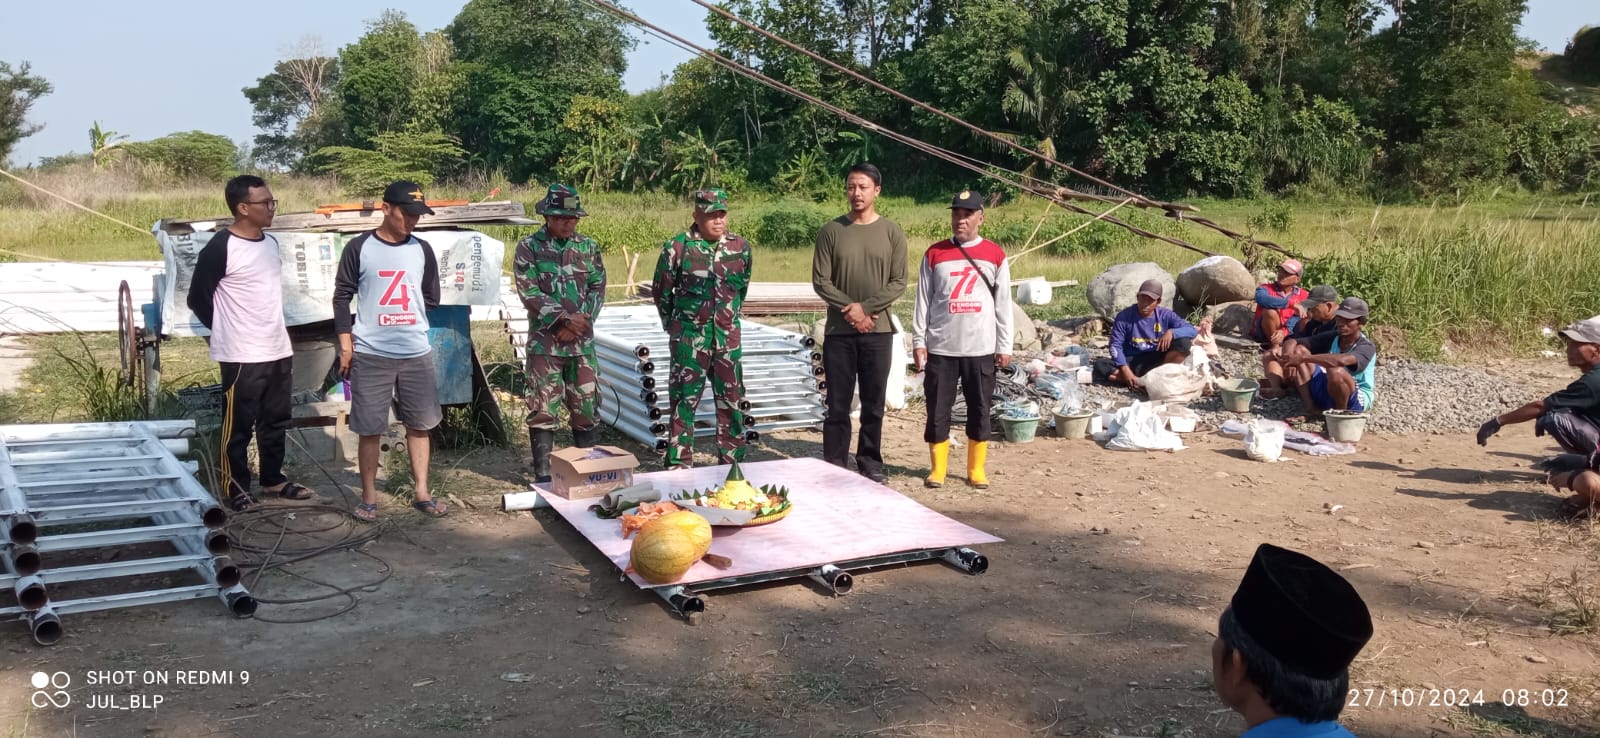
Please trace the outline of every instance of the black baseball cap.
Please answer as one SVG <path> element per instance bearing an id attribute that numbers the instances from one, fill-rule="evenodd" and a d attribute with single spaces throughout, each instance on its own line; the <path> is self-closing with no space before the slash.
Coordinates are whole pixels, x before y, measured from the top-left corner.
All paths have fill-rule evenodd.
<path id="1" fill-rule="evenodd" d="M 1369 312 L 1369 306 L 1365 301 L 1358 297 L 1351 296 L 1344 299 L 1335 313 L 1335 317 L 1347 319 L 1367 319 Z"/>
<path id="2" fill-rule="evenodd" d="M 436 212 L 428 206 L 420 185 L 414 182 L 402 180 L 390 184 L 385 190 L 383 197 L 383 202 L 401 207 L 404 212 L 413 215 L 432 215 Z"/>
<path id="3" fill-rule="evenodd" d="M 963 190 L 955 195 L 949 209 L 955 209 L 960 208 L 972 210 L 983 210 L 983 204 L 981 194 L 975 191 L 967 190 Z"/>

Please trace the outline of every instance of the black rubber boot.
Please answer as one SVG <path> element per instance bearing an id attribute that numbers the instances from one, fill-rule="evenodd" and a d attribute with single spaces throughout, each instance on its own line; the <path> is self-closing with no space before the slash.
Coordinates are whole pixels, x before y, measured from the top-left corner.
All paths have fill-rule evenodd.
<path id="1" fill-rule="evenodd" d="M 586 430 L 573 429 L 572 433 L 575 448 L 588 448 L 596 445 L 599 437 L 599 429 L 597 427 Z"/>
<path id="2" fill-rule="evenodd" d="M 553 450 L 555 437 L 555 430 L 529 428 L 532 463 L 532 469 L 536 484 L 547 484 L 551 481 L 550 462 L 550 455 Z"/>

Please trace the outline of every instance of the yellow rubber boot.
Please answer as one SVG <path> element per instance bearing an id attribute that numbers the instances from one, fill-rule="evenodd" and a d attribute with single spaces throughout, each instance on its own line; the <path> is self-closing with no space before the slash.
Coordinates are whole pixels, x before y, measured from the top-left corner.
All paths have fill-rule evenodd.
<path id="1" fill-rule="evenodd" d="M 967 479 L 970 486 L 980 490 L 987 489 L 989 485 L 985 471 L 985 465 L 987 457 L 987 441 L 970 441 L 968 446 L 967 465 Z"/>
<path id="2" fill-rule="evenodd" d="M 930 473 L 925 480 L 925 487 L 937 488 L 942 486 L 947 472 L 949 449 L 949 442 L 947 438 L 941 442 L 929 444 L 931 467 Z"/>

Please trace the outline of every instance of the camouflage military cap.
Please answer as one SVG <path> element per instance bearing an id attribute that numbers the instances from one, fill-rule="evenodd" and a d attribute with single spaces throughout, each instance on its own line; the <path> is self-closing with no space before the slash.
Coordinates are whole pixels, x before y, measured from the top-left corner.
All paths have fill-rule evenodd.
<path id="1" fill-rule="evenodd" d="M 556 183 L 549 186 L 546 196 L 535 205 L 535 212 L 541 215 L 552 216 L 586 217 L 587 213 L 581 206 L 580 197 L 575 189 L 567 185 Z"/>
<path id="2" fill-rule="evenodd" d="M 696 208 L 704 213 L 723 212 L 728 212 L 726 191 L 720 188 L 708 188 L 694 192 L 694 200 Z"/>

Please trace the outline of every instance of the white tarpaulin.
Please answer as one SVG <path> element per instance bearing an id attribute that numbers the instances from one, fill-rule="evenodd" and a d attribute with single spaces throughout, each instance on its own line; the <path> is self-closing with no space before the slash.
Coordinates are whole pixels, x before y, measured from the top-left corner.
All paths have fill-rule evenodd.
<path id="1" fill-rule="evenodd" d="M 284 312 L 287 324 L 293 326 L 331 320 L 336 271 L 345 244 L 361 234 L 286 232 L 271 232 L 281 246 L 283 265 Z M 415 234 L 433 247 L 439 263 L 441 305 L 499 306 L 504 243 L 473 230 L 427 230 Z M 187 294 L 199 252 L 215 233 L 209 230 L 177 235 L 156 228 L 155 235 L 163 253 L 166 269 L 162 300 L 162 313 L 165 332 L 176 337 L 209 334 L 187 306 Z M 135 304 L 146 301 L 136 294 Z"/>

